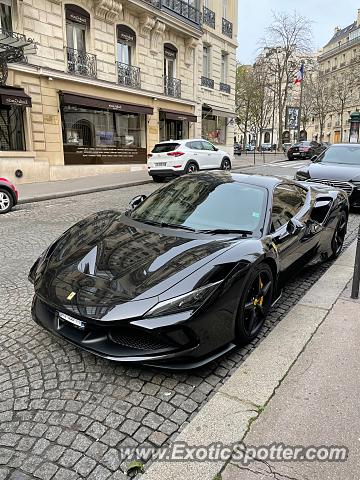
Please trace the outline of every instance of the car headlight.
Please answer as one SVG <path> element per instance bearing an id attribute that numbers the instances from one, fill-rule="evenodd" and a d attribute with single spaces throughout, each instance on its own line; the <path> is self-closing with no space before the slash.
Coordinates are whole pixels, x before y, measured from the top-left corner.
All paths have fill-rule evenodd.
<path id="1" fill-rule="evenodd" d="M 222 281 L 218 281 L 218 282 L 210 284 L 183 295 L 167 300 L 160 302 L 148 311 L 144 316 L 159 316 L 167 314 L 177 313 L 181 311 L 193 310 L 199 308 L 204 302 L 211 294 Z"/>
<path id="2" fill-rule="evenodd" d="M 311 178 L 308 172 L 307 172 L 300 171 L 296 173 L 295 178 L 297 180 L 301 181 L 305 181 Z"/>

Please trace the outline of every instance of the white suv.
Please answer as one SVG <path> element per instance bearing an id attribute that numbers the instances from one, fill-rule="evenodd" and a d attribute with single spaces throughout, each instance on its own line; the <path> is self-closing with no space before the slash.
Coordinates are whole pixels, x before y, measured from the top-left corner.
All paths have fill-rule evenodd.
<path id="1" fill-rule="evenodd" d="M 202 170 L 218 169 L 231 170 L 231 161 L 228 153 L 219 149 L 206 140 L 200 139 L 188 139 L 186 140 L 167 141 L 159 143 L 155 145 L 152 151 L 148 156 L 148 172 L 155 182 L 160 182 L 166 177 L 177 176 Z"/>

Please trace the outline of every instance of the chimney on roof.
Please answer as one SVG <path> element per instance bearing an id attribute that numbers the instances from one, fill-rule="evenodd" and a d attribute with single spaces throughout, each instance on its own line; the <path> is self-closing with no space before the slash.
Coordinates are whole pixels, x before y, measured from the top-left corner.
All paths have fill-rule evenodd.
<path id="1" fill-rule="evenodd" d="M 359 28 L 360 24 L 360 8 L 358 9 L 357 20 L 357 25 Z"/>

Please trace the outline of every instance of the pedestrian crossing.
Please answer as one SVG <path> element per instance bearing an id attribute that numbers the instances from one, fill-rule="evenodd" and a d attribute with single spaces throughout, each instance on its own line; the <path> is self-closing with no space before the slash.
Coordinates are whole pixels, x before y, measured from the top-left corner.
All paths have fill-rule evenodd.
<path id="1" fill-rule="evenodd" d="M 298 169 L 302 167 L 304 167 L 308 165 L 308 163 L 300 162 L 286 161 L 284 162 L 278 162 L 269 164 L 266 166 L 285 168 L 293 168 L 297 170 Z"/>

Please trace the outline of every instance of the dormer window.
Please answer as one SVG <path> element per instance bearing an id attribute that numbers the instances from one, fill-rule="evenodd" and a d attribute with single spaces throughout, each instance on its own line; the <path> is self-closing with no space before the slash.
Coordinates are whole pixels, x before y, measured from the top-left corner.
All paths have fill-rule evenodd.
<path id="1" fill-rule="evenodd" d="M 12 23 L 11 4 L 11 0 L 1 0 L 0 3 L 0 8 L 1 26 L 1 30 L 8 31 L 12 31 Z"/>

